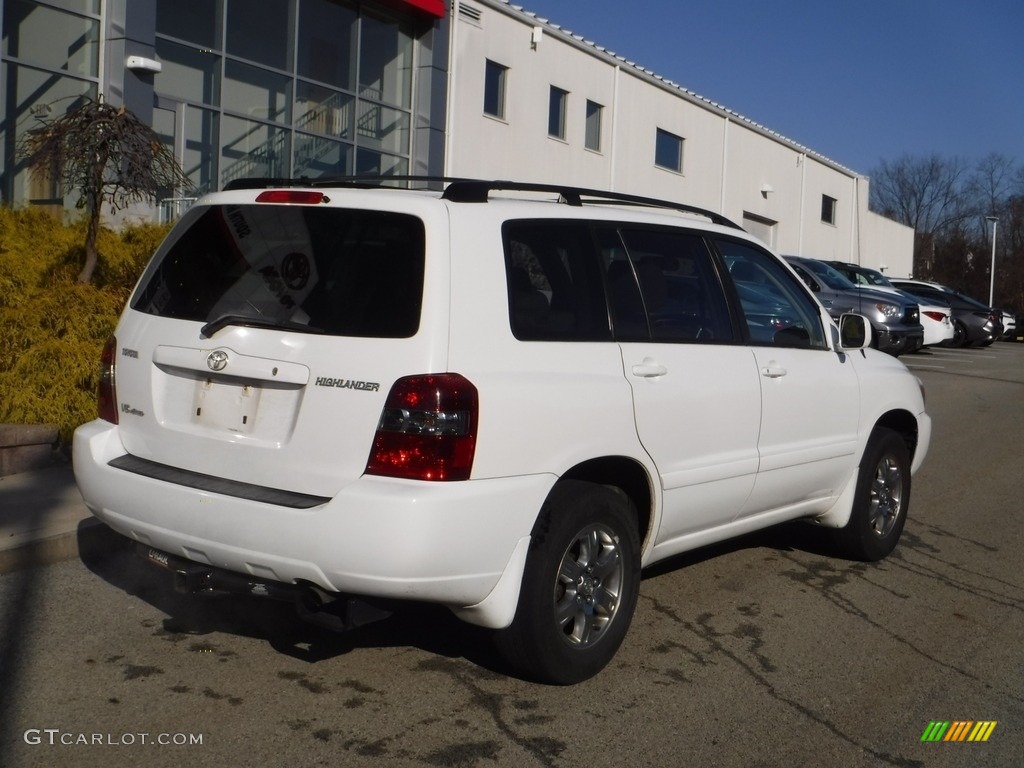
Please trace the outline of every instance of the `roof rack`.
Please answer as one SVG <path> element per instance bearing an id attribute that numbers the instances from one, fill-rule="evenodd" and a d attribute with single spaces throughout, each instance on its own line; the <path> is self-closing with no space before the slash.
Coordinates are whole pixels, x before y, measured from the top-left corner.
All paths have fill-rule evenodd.
<path id="1" fill-rule="evenodd" d="M 363 175 L 361 176 L 336 176 L 287 178 L 279 177 L 249 177 L 232 180 L 223 187 L 224 191 L 235 190 L 293 187 L 335 187 L 344 186 L 356 188 L 378 188 L 393 182 L 421 182 L 429 184 L 441 184 L 466 181 L 462 178 L 422 175 L 395 175 L 379 176 Z"/>
<path id="2" fill-rule="evenodd" d="M 564 203 L 571 206 L 581 206 L 585 204 L 623 204 L 672 210 L 702 216 L 719 225 L 742 230 L 741 226 L 719 213 L 699 207 L 676 202 L 636 195 L 547 183 L 518 182 L 507 180 L 483 180 L 454 177 L 419 175 L 396 175 L 392 176 L 366 176 L 278 178 L 243 178 L 234 180 L 225 185 L 224 190 L 254 189 L 297 186 L 308 187 L 327 187 L 378 188 L 392 182 L 417 182 L 436 185 L 446 184 L 441 199 L 461 203 L 487 203 L 491 191 L 514 191 L 558 194 Z"/>
<path id="3" fill-rule="evenodd" d="M 636 195 L 547 183 L 526 183 L 503 180 L 490 181 L 476 180 L 452 180 L 442 195 L 443 199 L 455 202 L 478 203 L 488 202 L 490 192 L 495 190 L 557 193 L 568 206 L 581 206 L 585 204 L 624 204 L 673 210 L 703 216 L 717 224 L 736 229 L 743 229 L 730 219 L 714 211 L 681 203 Z"/>

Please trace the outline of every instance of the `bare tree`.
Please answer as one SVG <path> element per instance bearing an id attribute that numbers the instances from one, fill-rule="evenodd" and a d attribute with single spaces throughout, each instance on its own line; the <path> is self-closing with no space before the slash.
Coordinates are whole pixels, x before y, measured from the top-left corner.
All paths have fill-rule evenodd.
<path id="1" fill-rule="evenodd" d="M 930 274 L 936 262 L 936 243 L 938 239 L 958 234 L 964 224 L 974 213 L 964 189 L 966 182 L 966 164 L 958 159 L 945 159 L 936 154 L 922 157 L 904 156 L 892 162 L 884 161 L 871 175 L 871 206 L 873 210 L 915 229 L 914 271 Z"/>
<path id="2" fill-rule="evenodd" d="M 962 221 L 969 213 L 965 208 L 964 188 L 966 167 L 962 160 L 944 158 L 934 154 L 926 157 L 904 156 L 894 162 L 884 161 L 871 175 L 871 187 L 872 207 L 877 211 L 922 232 L 938 233 Z"/>
<path id="3" fill-rule="evenodd" d="M 1015 180 L 1016 167 L 1014 161 L 1004 155 L 993 153 L 980 160 L 968 183 L 968 191 L 975 199 L 975 207 L 981 215 L 995 214 L 1011 197 Z"/>
<path id="4" fill-rule="evenodd" d="M 113 212 L 138 202 L 154 202 L 161 191 L 191 187 L 190 183 L 171 153 L 155 132 L 124 107 L 116 107 L 101 101 L 86 100 L 79 106 L 56 119 L 28 132 L 22 140 L 19 151 L 32 173 L 46 177 L 55 173 L 65 188 L 79 191 L 77 207 L 85 209 L 88 223 L 85 246 L 86 259 L 77 281 L 90 283 L 98 259 L 97 243 L 102 207 L 107 202 Z"/>

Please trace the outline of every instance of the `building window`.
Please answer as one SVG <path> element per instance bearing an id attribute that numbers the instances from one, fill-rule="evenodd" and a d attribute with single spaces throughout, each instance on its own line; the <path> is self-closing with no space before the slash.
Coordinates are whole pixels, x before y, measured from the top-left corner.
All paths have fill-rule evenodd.
<path id="1" fill-rule="evenodd" d="M 505 93 L 508 68 L 487 59 L 485 67 L 484 102 L 484 113 L 499 118 L 505 118 Z"/>
<path id="2" fill-rule="evenodd" d="M 682 173 L 682 162 L 683 138 L 661 129 L 657 129 L 655 155 L 655 164 L 659 167 L 667 169 L 678 173 Z"/>
<path id="3" fill-rule="evenodd" d="M 32 174 L 17 157 L 16 148 L 28 130 L 44 121 L 54 120 L 81 105 L 84 98 L 95 99 L 100 91 L 99 76 L 101 25 L 99 3 L 87 0 L 51 2 L 46 5 L 25 0 L 0 0 L 0 61 L 0 188 L 0 200 L 5 204 L 16 201 L 45 206 L 58 216 L 65 204 L 63 185 L 54 173 Z M 70 205 L 77 195 L 69 188 L 67 201 Z M 67 6 L 67 12 L 47 6 Z"/>
<path id="4" fill-rule="evenodd" d="M 234 56 L 281 70 L 287 69 L 291 61 L 291 31 L 292 15 L 290 5 L 286 0 L 228 0 L 225 25 L 226 33 L 226 53 Z"/>
<path id="5" fill-rule="evenodd" d="M 413 38 L 400 23 L 363 14 L 360 32 L 359 73 L 359 98 L 382 102 L 407 110 L 411 108 Z"/>
<path id="6" fill-rule="evenodd" d="M 377 16 L 356 3 L 339 0 L 157 0 L 156 54 L 165 67 L 153 78 L 165 136 L 201 193 L 245 176 L 317 176 L 363 174 L 407 174 L 412 149 L 413 25 L 396 17 Z M 200 138 L 211 151 L 197 154 Z"/>
<path id="7" fill-rule="evenodd" d="M 552 85 L 550 89 L 549 102 L 548 135 L 552 137 L 565 140 L 566 135 L 566 117 L 568 97 L 569 93 Z"/>
<path id="8" fill-rule="evenodd" d="M 836 220 L 836 213 L 837 199 L 822 194 L 821 215 L 821 220 L 826 223 L 835 225 Z"/>
<path id="9" fill-rule="evenodd" d="M 601 151 L 601 127 L 603 110 L 603 106 L 592 101 L 588 100 L 586 104 L 585 145 L 586 149 L 594 151 Z"/>
<path id="10" fill-rule="evenodd" d="M 313 3 L 305 2 L 301 5 L 298 25 L 297 62 L 297 72 L 300 77 L 307 78 L 337 89 L 355 90 L 356 57 L 358 50 L 358 15 L 356 10 L 345 5 L 322 2 Z"/>

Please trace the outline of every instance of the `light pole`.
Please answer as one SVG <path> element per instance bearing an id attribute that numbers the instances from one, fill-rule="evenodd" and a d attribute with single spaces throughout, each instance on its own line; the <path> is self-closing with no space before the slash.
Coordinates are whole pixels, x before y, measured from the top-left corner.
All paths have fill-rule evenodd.
<path id="1" fill-rule="evenodd" d="M 990 284 L 989 307 L 993 307 L 994 293 L 995 267 L 996 245 L 996 233 L 998 218 L 994 216 L 986 216 L 986 221 L 992 223 L 992 246 L 990 276 Z"/>

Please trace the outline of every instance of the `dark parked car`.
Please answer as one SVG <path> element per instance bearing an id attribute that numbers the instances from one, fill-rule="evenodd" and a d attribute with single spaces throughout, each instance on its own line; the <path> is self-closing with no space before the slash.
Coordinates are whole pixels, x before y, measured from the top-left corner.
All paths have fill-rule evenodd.
<path id="1" fill-rule="evenodd" d="M 857 286 L 843 275 L 822 261 L 803 257 L 787 256 L 786 259 L 810 288 L 832 317 L 837 318 L 844 312 L 854 312 L 865 316 L 870 320 L 873 331 L 873 345 L 882 351 L 895 356 L 919 349 L 923 343 L 923 327 L 920 322 L 918 304 L 908 297 Z"/>
<path id="2" fill-rule="evenodd" d="M 956 334 L 947 346 L 958 347 L 968 345 L 988 346 L 999 338 L 1003 331 L 1000 311 L 989 307 L 979 301 L 958 292 L 946 286 L 925 281 L 908 279 L 890 279 L 894 286 L 921 298 L 943 300 L 951 306 Z"/>

